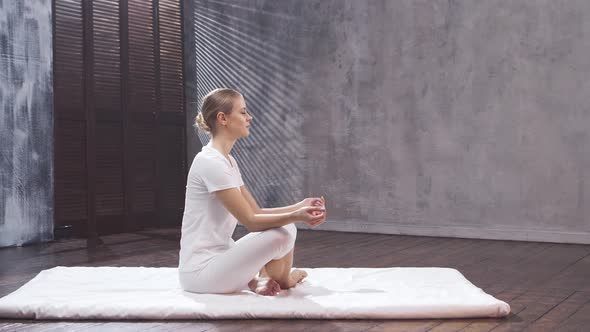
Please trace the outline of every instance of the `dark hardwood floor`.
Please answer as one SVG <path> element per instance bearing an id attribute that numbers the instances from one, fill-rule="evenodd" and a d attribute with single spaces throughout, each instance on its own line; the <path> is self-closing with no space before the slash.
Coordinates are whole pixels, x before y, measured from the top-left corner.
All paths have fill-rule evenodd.
<path id="1" fill-rule="evenodd" d="M 295 253 L 294 267 L 455 267 L 478 287 L 511 305 L 512 311 L 508 317 L 500 319 L 375 320 L 219 320 L 197 321 L 56 321 L 0 320 L 1 331 L 181 331 L 433 331 L 590 331 L 590 245 L 443 238 L 299 230 Z M 42 270 L 57 266 L 140 266 L 177 267 L 180 230 L 175 228 L 143 231 L 102 237 L 105 245 L 93 250 L 86 249 L 84 239 L 73 239 L 32 246 L 0 249 L 0 296 L 7 295 L 28 281 Z M 246 233 L 239 227 L 233 237 L 237 239 Z"/>

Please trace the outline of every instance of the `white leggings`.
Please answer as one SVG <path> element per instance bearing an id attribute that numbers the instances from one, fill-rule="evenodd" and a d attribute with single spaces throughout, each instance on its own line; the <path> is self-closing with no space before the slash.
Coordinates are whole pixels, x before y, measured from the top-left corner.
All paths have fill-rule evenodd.
<path id="1" fill-rule="evenodd" d="M 252 232 L 239 239 L 234 246 L 225 252 L 214 257 L 202 270 L 190 273 L 186 272 L 179 273 L 179 280 L 183 290 L 196 293 L 234 293 L 248 288 L 248 284 L 266 264 L 272 260 L 277 260 L 288 254 L 294 247 L 297 231 L 294 223 L 260 232 Z"/>

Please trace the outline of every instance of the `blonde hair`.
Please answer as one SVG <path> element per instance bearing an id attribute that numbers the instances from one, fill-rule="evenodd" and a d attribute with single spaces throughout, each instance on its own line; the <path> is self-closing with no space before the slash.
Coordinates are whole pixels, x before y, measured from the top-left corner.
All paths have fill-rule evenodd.
<path id="1" fill-rule="evenodd" d="M 195 126 L 196 126 L 210 135 L 215 135 L 215 124 L 217 120 L 217 116 L 218 112 L 222 112 L 227 115 L 231 114 L 233 107 L 233 103 L 236 98 L 242 96 L 239 92 L 235 90 L 227 88 L 219 88 L 209 92 L 206 96 L 203 97 L 201 109 L 195 119 Z"/>

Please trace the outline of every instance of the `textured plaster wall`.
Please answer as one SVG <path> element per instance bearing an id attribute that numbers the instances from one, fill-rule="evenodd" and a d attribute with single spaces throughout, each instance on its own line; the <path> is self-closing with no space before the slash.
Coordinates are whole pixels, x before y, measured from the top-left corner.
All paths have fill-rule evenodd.
<path id="1" fill-rule="evenodd" d="M 51 0 L 26 0 L 20 1 L 0 0 L 0 247 L 52 240 L 53 236 L 53 138 L 52 39 Z"/>
<path id="2" fill-rule="evenodd" d="M 288 205 L 305 196 L 323 194 L 328 200 L 329 220 L 318 229 L 441 236 L 590 243 L 590 79 L 590 1 L 366 1 L 324 0 L 320 1 L 194 1 L 195 74 L 198 93 L 194 101 L 216 86 L 231 86 L 243 91 L 254 118 L 252 134 L 236 146 L 235 155 L 261 206 Z M 200 143 L 188 153 L 193 155 L 200 150 Z"/>

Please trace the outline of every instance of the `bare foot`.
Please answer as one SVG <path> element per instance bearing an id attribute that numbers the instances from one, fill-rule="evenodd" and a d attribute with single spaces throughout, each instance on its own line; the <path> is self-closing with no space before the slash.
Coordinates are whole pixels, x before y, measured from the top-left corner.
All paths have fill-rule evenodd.
<path id="1" fill-rule="evenodd" d="M 281 289 L 279 283 L 272 279 L 268 278 L 256 277 L 250 281 L 248 285 L 252 291 L 258 294 L 268 296 L 273 296 L 277 294 Z"/>
<path id="2" fill-rule="evenodd" d="M 296 269 L 292 270 L 289 277 L 290 279 L 290 287 L 294 287 L 297 283 L 300 283 L 304 281 L 302 280 L 308 276 L 308 274 L 304 270 Z"/>

